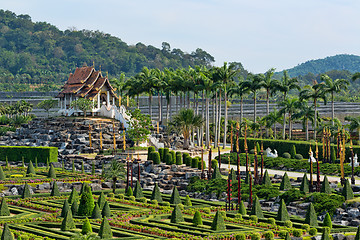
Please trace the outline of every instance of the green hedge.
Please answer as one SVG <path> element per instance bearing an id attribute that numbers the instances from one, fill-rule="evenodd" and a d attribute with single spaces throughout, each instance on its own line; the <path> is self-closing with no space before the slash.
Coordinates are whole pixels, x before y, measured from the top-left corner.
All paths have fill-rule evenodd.
<path id="1" fill-rule="evenodd" d="M 309 150 L 311 146 L 313 152 L 315 152 L 315 141 L 301 141 L 287 140 L 267 139 L 263 139 L 247 138 L 248 149 L 254 149 L 254 144 L 263 142 L 264 154 L 266 154 L 265 151 L 268 147 L 273 151 L 275 148 L 277 151 L 279 156 L 286 152 L 291 152 L 291 151 L 295 145 L 297 155 L 298 154 L 301 154 L 304 158 L 309 159 Z M 239 138 L 239 148 L 242 153 L 245 152 L 244 147 L 244 138 Z M 320 139 L 318 141 L 319 158 L 322 160 L 322 143 Z M 346 146 L 346 157 L 345 162 L 349 162 L 349 158 L 351 155 L 350 151 L 349 146 Z M 353 146 L 353 151 L 359 155 L 360 151 L 360 146 L 355 145 L 357 146 Z M 336 149 L 338 145 L 334 144 L 331 144 L 331 147 Z M 236 141 L 233 146 L 236 147 Z M 315 153 L 314 156 L 315 158 Z"/>
<path id="2" fill-rule="evenodd" d="M 58 148 L 54 147 L 38 147 L 16 146 L 0 146 L 0 161 L 5 161 L 7 156 L 9 161 L 22 161 L 23 157 L 25 162 L 29 162 L 31 159 L 33 163 L 34 162 L 36 157 L 39 163 L 40 162 L 46 163 L 47 159 L 49 159 L 49 162 L 57 162 L 58 160 Z"/>

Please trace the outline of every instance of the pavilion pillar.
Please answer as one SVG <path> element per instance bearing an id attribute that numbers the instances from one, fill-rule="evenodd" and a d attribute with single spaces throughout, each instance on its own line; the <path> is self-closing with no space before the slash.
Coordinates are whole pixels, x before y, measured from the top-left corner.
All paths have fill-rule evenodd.
<path id="1" fill-rule="evenodd" d="M 115 106 L 115 97 L 113 97 L 112 100 L 113 103 L 111 104 Z"/>
<path id="2" fill-rule="evenodd" d="M 60 109 L 63 109 L 63 101 L 60 97 L 60 102 L 59 100 L 60 104 Z"/>
<path id="3" fill-rule="evenodd" d="M 71 102 L 72 102 L 72 94 L 70 94 L 70 101 L 69 101 L 69 105 L 71 105 Z M 71 107 L 71 106 L 70 107 Z"/>
<path id="4" fill-rule="evenodd" d="M 100 108 L 100 103 L 101 105 L 100 100 L 100 91 L 97 96 L 97 107 Z"/>
<path id="5" fill-rule="evenodd" d="M 66 103 L 67 105 L 66 100 L 66 94 L 64 97 L 64 107 L 65 111 L 67 108 Z"/>
<path id="6" fill-rule="evenodd" d="M 107 107 L 111 106 L 110 105 L 110 94 L 108 90 L 107 92 Z"/>

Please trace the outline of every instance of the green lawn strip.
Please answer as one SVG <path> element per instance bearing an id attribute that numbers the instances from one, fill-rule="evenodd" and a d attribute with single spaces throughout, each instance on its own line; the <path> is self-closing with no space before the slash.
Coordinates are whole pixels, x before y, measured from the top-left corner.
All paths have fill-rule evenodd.
<path id="1" fill-rule="evenodd" d="M 18 224 L 10 224 L 9 226 L 11 229 L 18 230 L 31 233 L 39 236 L 48 237 L 62 240 L 63 239 L 68 239 L 70 238 L 62 235 L 60 235 L 51 233 L 47 231 L 43 231 L 38 229 L 31 226 L 22 225 Z"/>
<path id="2" fill-rule="evenodd" d="M 132 237 L 137 237 L 137 239 L 143 239 L 144 235 L 146 237 L 153 238 L 157 238 L 157 237 L 151 234 L 141 232 L 125 229 L 119 227 L 111 226 L 111 230 L 112 230 L 114 237 L 115 235 L 114 233 L 118 233 L 117 234 L 116 236 L 121 234 L 125 236 Z M 98 232 L 101 224 L 95 223 L 91 223 L 93 231 L 96 232 Z M 95 229 L 96 231 L 93 230 Z"/>
<path id="3" fill-rule="evenodd" d="M 206 236 L 207 234 L 200 233 L 196 232 L 193 232 L 189 233 L 189 231 L 184 230 L 178 227 L 176 228 L 170 226 L 165 222 L 163 222 L 159 221 L 153 224 L 135 220 L 130 220 L 130 224 L 131 223 L 138 225 L 142 225 L 151 227 L 158 228 L 171 232 L 179 232 L 183 233 L 188 234 L 199 236 Z M 162 225 L 159 224 L 162 223 Z"/>
<path id="4" fill-rule="evenodd" d="M 23 207 L 14 205 L 9 205 L 10 210 L 11 212 L 11 208 L 16 209 L 19 211 L 29 212 L 38 213 L 44 213 L 44 212 L 39 210 L 28 208 Z"/>
<path id="5" fill-rule="evenodd" d="M 61 209 L 62 208 L 62 204 L 58 203 L 54 204 L 56 203 L 51 203 L 48 201 L 32 201 L 32 203 L 41 205 L 50 207 L 57 208 Z M 65 200 L 61 200 L 62 202 Z"/>
<path id="6" fill-rule="evenodd" d="M 64 235 L 70 237 L 71 237 L 77 234 L 76 230 L 77 229 L 79 230 L 81 229 L 82 225 L 83 224 L 76 223 L 76 229 L 74 229 L 73 231 L 75 232 L 64 231 L 60 230 L 61 224 L 61 223 L 43 224 L 38 222 L 36 223 L 29 223 L 25 225 L 27 226 L 42 230 L 56 234 Z"/>
<path id="7" fill-rule="evenodd" d="M 113 210 L 126 211 L 132 211 L 136 210 L 134 211 L 143 210 L 148 210 L 148 208 L 144 207 L 130 205 L 128 204 L 124 204 L 122 203 L 109 201 L 110 208 Z"/>

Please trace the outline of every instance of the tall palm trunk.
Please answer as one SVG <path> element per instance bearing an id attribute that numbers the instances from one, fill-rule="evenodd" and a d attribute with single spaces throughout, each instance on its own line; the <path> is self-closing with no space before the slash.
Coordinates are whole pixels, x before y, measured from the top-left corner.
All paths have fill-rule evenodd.
<path id="1" fill-rule="evenodd" d="M 332 90 L 331 94 L 332 104 L 332 117 L 331 115 L 332 119 L 332 126 L 334 126 L 334 93 Z"/>
<path id="2" fill-rule="evenodd" d="M 308 121 L 307 117 L 305 121 L 306 123 L 306 141 L 310 140 L 309 139 L 308 128 Z"/>
<path id="3" fill-rule="evenodd" d="M 218 130 L 217 128 L 218 134 L 218 142 L 216 144 L 217 148 L 219 145 L 219 143 L 221 135 L 220 136 L 221 130 L 221 87 L 219 90 L 219 106 L 218 104 L 219 108 L 218 123 Z"/>
<path id="4" fill-rule="evenodd" d="M 315 97 L 314 102 L 314 110 L 315 114 L 314 119 L 314 139 L 316 142 L 316 134 L 317 120 L 317 109 L 316 102 L 317 104 L 317 100 Z"/>
<path id="5" fill-rule="evenodd" d="M 201 104 L 202 116 L 203 120 L 205 118 L 205 114 L 204 101 L 204 89 L 202 92 L 202 102 Z M 204 128 L 203 124 L 201 127 L 201 132 L 200 130 L 201 139 L 200 137 L 201 141 L 201 144 L 203 144 Z"/>
<path id="6" fill-rule="evenodd" d="M 169 122 L 170 114 L 171 97 L 171 95 L 170 97 L 167 93 L 166 97 L 167 103 L 166 116 L 166 120 L 167 124 Z"/>
<path id="7" fill-rule="evenodd" d="M 218 126 L 217 122 L 218 118 L 218 93 L 216 90 L 215 95 L 215 114 L 213 114 L 215 119 L 214 122 L 214 148 L 217 147 L 218 137 Z"/>
<path id="8" fill-rule="evenodd" d="M 206 108 L 205 106 L 206 110 L 206 143 L 207 147 L 211 147 L 210 144 L 210 132 L 209 123 L 210 121 L 209 116 L 209 103 L 208 92 L 206 92 Z"/>
<path id="9" fill-rule="evenodd" d="M 199 113 L 199 108 L 198 110 L 199 106 L 198 95 L 197 92 L 194 97 L 195 97 L 195 107 L 196 115 L 200 114 Z M 202 147 L 200 143 L 200 129 L 198 128 L 196 129 L 197 139 L 197 145 Z"/>
<path id="10" fill-rule="evenodd" d="M 284 112 L 283 123 L 283 138 L 282 136 L 283 140 L 285 140 L 285 136 L 286 126 L 286 112 Z M 284 102 L 286 99 L 286 91 L 284 94 Z"/>
<path id="11" fill-rule="evenodd" d="M 187 107 L 189 110 L 190 106 L 190 91 L 188 91 L 187 94 Z"/>
<path id="12" fill-rule="evenodd" d="M 158 109 L 159 113 L 158 113 L 159 115 L 158 117 L 159 125 L 162 121 L 162 96 L 160 90 L 158 93 Z"/>
<path id="13" fill-rule="evenodd" d="M 267 93 L 266 108 L 266 115 L 269 115 L 269 89 L 267 89 Z M 267 127 L 266 130 L 266 138 L 269 138 L 269 131 Z"/>
<path id="14" fill-rule="evenodd" d="M 241 96 L 240 99 L 240 126 L 241 126 L 243 118 L 243 96 Z"/>
<path id="15" fill-rule="evenodd" d="M 253 122 L 256 123 L 257 108 L 256 107 L 256 92 L 253 92 L 254 96 L 253 100 L 254 104 L 254 117 Z"/>
<path id="16" fill-rule="evenodd" d="M 224 103 L 225 113 L 224 130 L 223 147 L 224 150 L 226 147 L 226 142 L 227 138 L 226 140 L 227 134 L 227 121 L 228 115 L 227 98 L 227 94 L 226 87 L 225 85 L 224 96 Z"/>
<path id="17" fill-rule="evenodd" d="M 277 135 L 276 132 L 276 123 L 275 121 L 274 128 L 274 139 L 278 138 L 275 136 Z"/>
<path id="18" fill-rule="evenodd" d="M 291 112 L 289 112 L 289 140 L 291 140 L 292 134 L 292 119 Z"/>

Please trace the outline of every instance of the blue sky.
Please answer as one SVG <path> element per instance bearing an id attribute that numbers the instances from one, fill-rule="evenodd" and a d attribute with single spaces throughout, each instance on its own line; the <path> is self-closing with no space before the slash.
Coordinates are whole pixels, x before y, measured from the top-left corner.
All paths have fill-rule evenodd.
<path id="1" fill-rule="evenodd" d="M 79 29 L 99 30 L 118 37 L 130 45 L 140 42 L 160 48 L 162 42 L 168 42 L 172 48 L 179 48 L 186 52 L 190 52 L 200 47 L 215 57 L 216 61 L 215 65 L 221 65 L 225 61 L 229 62 L 234 61 L 241 62 L 245 68 L 255 73 L 262 72 L 274 67 L 279 71 L 312 59 L 316 59 L 343 53 L 360 55 L 360 1 L 356 0 L 213 0 L 107 0 L 100 1 L 87 0 L 0 0 L 2 10 L 10 10 L 18 14 L 29 14 L 34 21 L 45 21 L 55 25 L 62 30 L 72 27 Z"/>

